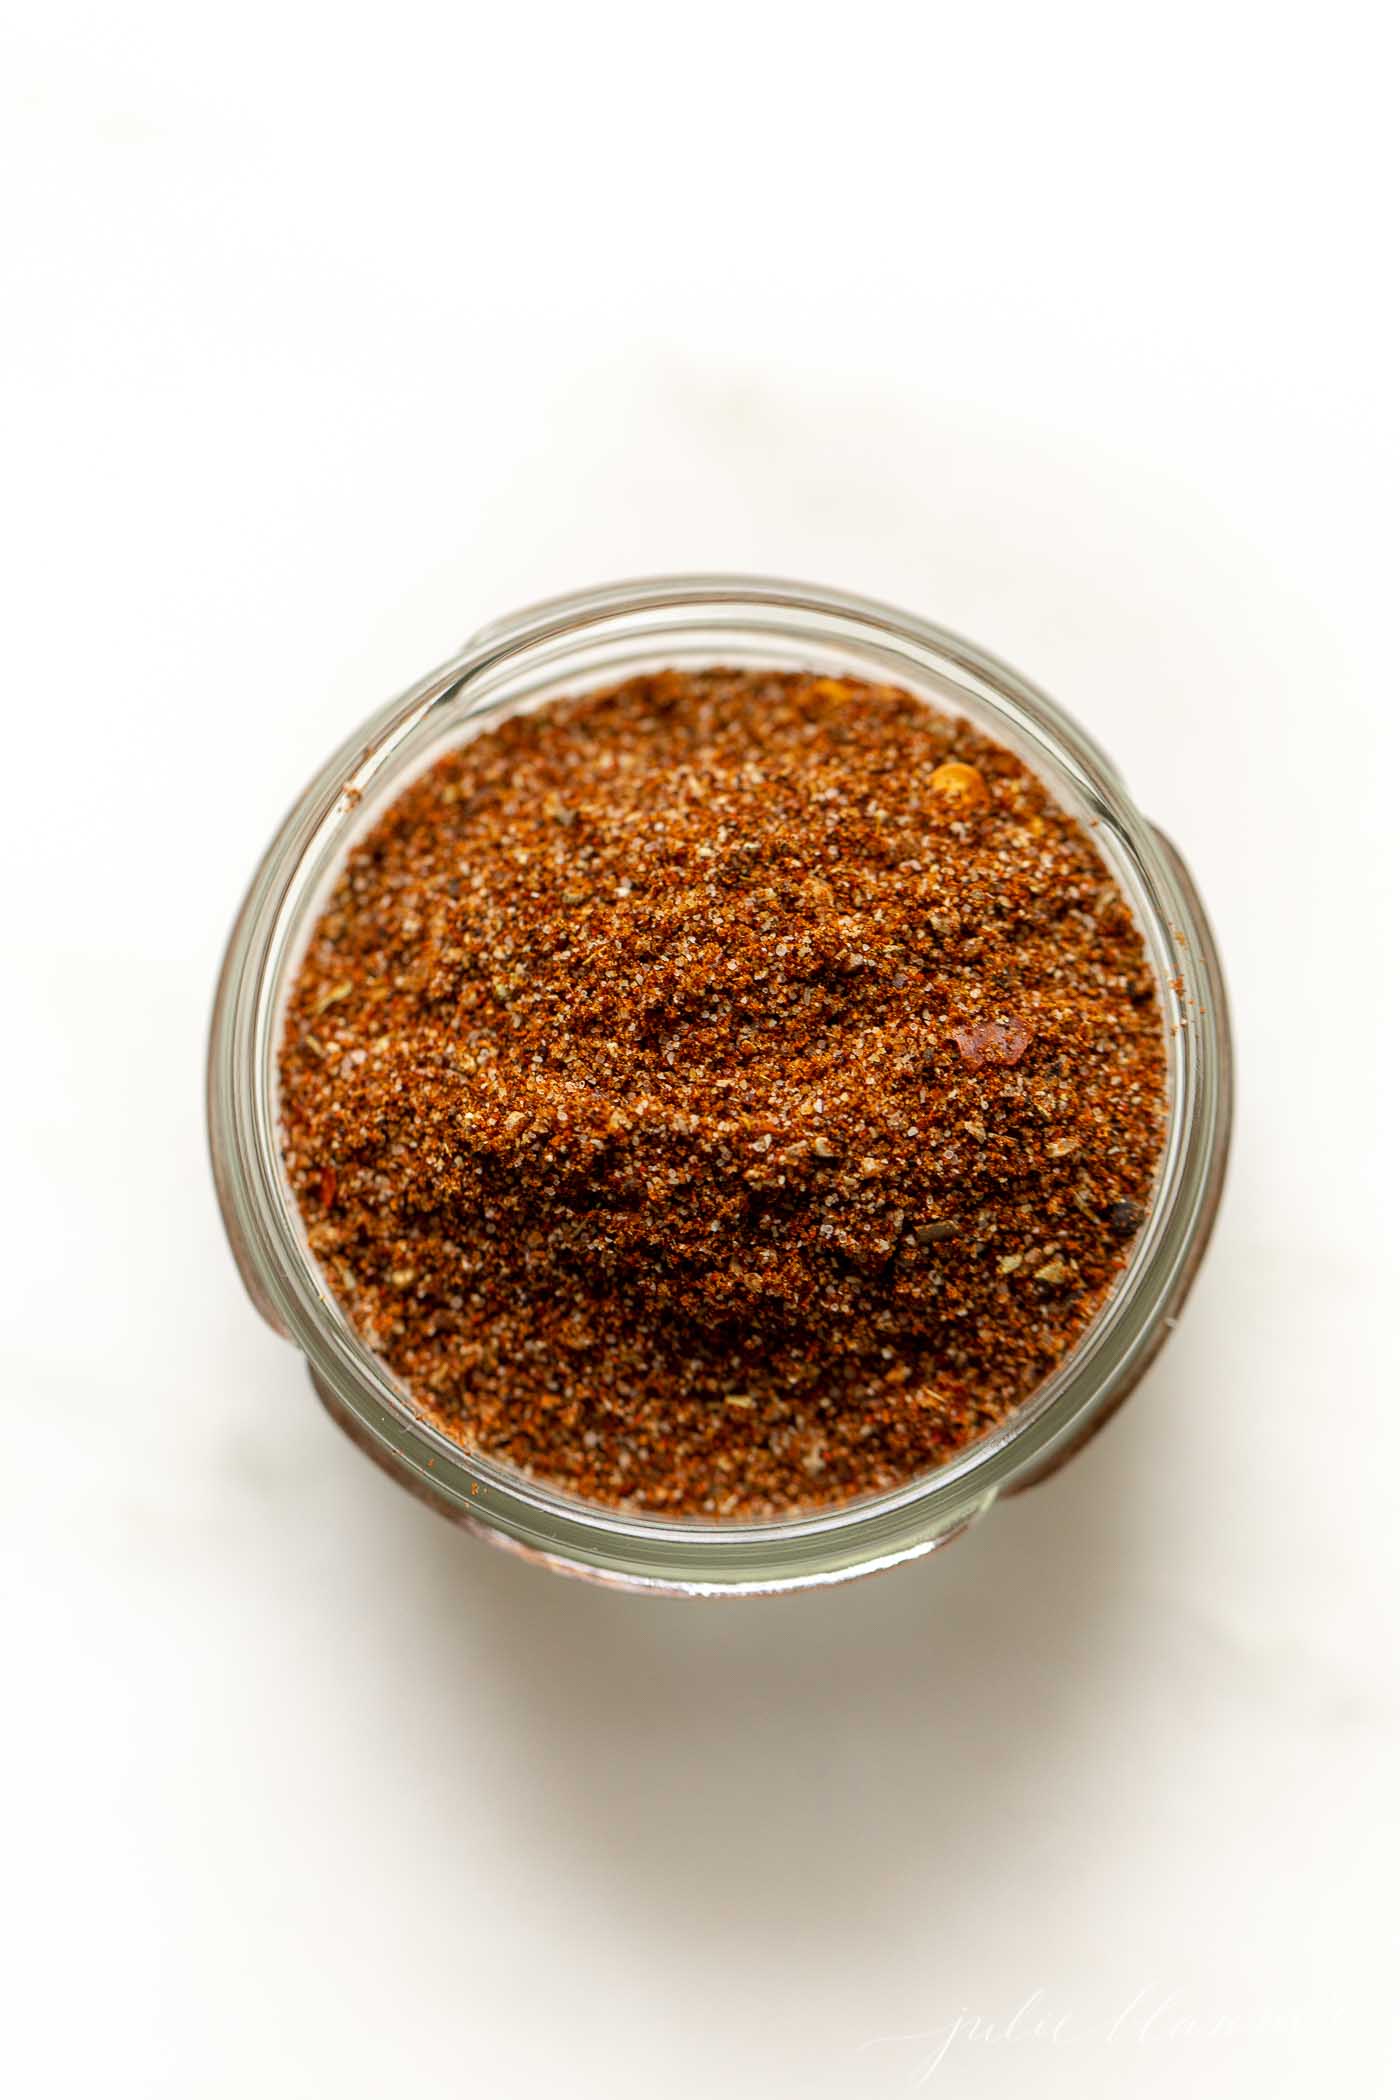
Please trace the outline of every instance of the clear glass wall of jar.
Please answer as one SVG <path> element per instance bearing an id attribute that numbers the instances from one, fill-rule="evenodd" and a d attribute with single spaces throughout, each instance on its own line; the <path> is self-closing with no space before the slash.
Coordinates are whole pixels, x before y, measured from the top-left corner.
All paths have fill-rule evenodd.
<path id="1" fill-rule="evenodd" d="M 961 638 L 897 609 L 817 588 L 745 577 L 676 577 L 619 585 L 544 603 L 479 632 L 458 655 L 386 707 L 344 744 L 299 798 L 259 866 L 229 941 L 215 1007 L 209 1053 L 209 1128 L 216 1184 L 229 1238 L 251 1299 L 270 1324 L 301 1350 L 320 1398 L 355 1441 L 414 1493 L 482 1537 L 584 1578 L 687 1595 L 750 1595 L 835 1582 L 922 1555 L 954 1537 L 1003 1495 L 1031 1484 L 1063 1462 L 1131 1391 L 1172 1327 L 1215 1221 L 1231 1120 L 1231 1051 L 1225 996 L 1213 939 L 1192 880 L 1175 849 L 1138 811 L 1110 759 L 1057 705 L 1015 672 Z M 461 1448 L 429 1423 L 341 1315 L 306 1244 L 279 1158 L 276 1056 L 284 995 L 325 895 L 350 846 L 425 764 L 508 713 L 647 669 L 721 663 L 811 670 L 897 682 L 1014 748 L 1094 836 L 1136 913 L 1168 1022 L 1169 1131 L 1155 1195 L 1126 1272 L 1074 1350 L 1016 1415 L 931 1474 L 883 1496 L 771 1523 L 687 1522 L 627 1515 L 563 1496 Z"/>

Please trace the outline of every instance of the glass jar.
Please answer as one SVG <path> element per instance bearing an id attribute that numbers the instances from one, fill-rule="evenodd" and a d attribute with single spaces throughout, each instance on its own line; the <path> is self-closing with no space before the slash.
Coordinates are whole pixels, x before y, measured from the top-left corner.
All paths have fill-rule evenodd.
<path id="1" fill-rule="evenodd" d="M 290 812 L 257 871 L 229 941 L 215 1005 L 209 1055 L 209 1127 L 215 1178 L 226 1228 L 248 1292 L 265 1319 L 303 1351 L 316 1392 L 347 1433 L 406 1487 L 483 1538 L 575 1575 L 633 1588 L 693 1595 L 751 1595 L 830 1583 L 911 1560 L 954 1538 L 999 1498 L 1053 1471 L 1127 1396 L 1173 1327 L 1218 1208 L 1231 1120 L 1231 1054 L 1226 1001 L 1212 935 L 1190 876 L 1172 845 L 1138 813 L 1110 759 L 1059 707 L 1018 674 L 953 633 L 884 605 L 792 583 L 724 576 L 667 578 L 608 587 L 544 603 L 480 631 L 457 656 L 383 709 L 331 758 Z M 895 681 L 1016 750 L 1063 805 L 1087 826 L 1136 914 L 1166 1016 L 1170 1124 L 1154 1197 L 1124 1274 L 1073 1350 L 1016 1414 L 934 1471 L 892 1492 L 819 1512 L 756 1524 L 620 1514 L 542 1486 L 459 1446 L 434 1426 L 350 1326 L 310 1254 L 280 1160 L 276 1068 L 284 995 L 346 851 L 414 776 L 445 750 L 520 708 L 646 670 L 722 663 Z"/>

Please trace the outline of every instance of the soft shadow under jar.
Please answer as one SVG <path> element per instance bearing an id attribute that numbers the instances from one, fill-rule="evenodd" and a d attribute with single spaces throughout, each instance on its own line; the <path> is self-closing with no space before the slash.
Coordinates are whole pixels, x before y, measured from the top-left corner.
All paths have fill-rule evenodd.
<path id="1" fill-rule="evenodd" d="M 959 639 L 897 611 L 799 585 L 700 577 L 618 587 L 544 605 L 486 631 L 346 745 L 296 805 L 256 876 L 228 949 L 210 1043 L 210 1134 L 225 1223 L 254 1303 L 299 1346 L 334 1417 L 399 1480 L 482 1535 L 582 1576 L 690 1594 L 749 1594 L 838 1580 L 924 1553 L 1063 1460 L 1127 1394 L 1173 1323 L 1215 1215 L 1229 1129 L 1229 1030 L 1210 932 L 1180 858 L 1136 812 L 1105 756 L 1042 694 Z M 1082 964 L 1091 1002 L 1080 1013 L 1064 993 Z"/>

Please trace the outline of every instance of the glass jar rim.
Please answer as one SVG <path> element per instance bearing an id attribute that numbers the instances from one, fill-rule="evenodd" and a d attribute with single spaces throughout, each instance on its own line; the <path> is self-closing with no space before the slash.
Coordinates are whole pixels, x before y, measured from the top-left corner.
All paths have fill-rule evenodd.
<path id="1" fill-rule="evenodd" d="M 1214 939 L 1192 882 L 1175 849 L 1142 817 L 1108 755 L 1057 704 L 1017 672 L 958 635 L 895 607 L 815 586 L 751 576 L 699 575 L 636 580 L 551 599 L 479 630 L 455 656 L 381 710 L 335 753 L 290 811 L 257 870 L 227 945 L 209 1048 L 209 1130 L 215 1177 L 226 1227 L 247 1289 L 264 1316 L 303 1351 L 320 1395 L 360 1442 L 417 1492 L 494 1542 L 598 1580 L 698 1594 L 743 1594 L 834 1581 L 931 1550 L 1082 1437 L 1138 1377 L 1170 1327 L 1196 1267 L 1218 1203 L 1230 1122 L 1231 1067 L 1228 1016 Z M 963 708 L 1028 758 L 1060 799 L 1086 812 L 1137 913 L 1170 1024 L 1170 1120 L 1156 1192 L 1128 1265 L 1072 1351 L 1007 1420 L 930 1472 L 884 1494 L 761 1523 L 683 1519 L 614 1510 L 561 1493 L 458 1445 L 421 1414 L 340 1312 L 306 1243 L 282 1167 L 276 1115 L 275 1046 L 283 997 L 320 894 L 363 823 L 443 748 L 532 700 L 623 663 L 703 653 L 727 634 L 797 668 L 855 659 L 881 665 L 933 704 Z M 713 649 L 709 661 L 736 661 L 735 646 Z"/>

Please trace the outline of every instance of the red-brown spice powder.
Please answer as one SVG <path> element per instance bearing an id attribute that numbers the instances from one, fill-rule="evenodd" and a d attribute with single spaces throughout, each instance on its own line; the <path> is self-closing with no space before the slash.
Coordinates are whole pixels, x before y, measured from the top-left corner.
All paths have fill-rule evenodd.
<path id="1" fill-rule="evenodd" d="M 405 791 L 351 854 L 292 986 L 280 1064 L 284 1162 L 316 1256 L 351 1321 L 431 1420 L 469 1448 L 599 1503 L 660 1513 L 763 1519 L 891 1488 L 938 1465 L 1029 1397 L 1082 1333 L 1120 1271 L 1150 1195 L 1165 1125 L 1165 1051 L 1153 980 L 1131 912 L 1084 832 L 1013 753 L 894 688 L 795 674 L 718 669 L 649 676 L 509 719 L 440 761 Z"/>

